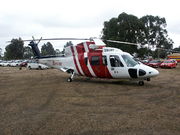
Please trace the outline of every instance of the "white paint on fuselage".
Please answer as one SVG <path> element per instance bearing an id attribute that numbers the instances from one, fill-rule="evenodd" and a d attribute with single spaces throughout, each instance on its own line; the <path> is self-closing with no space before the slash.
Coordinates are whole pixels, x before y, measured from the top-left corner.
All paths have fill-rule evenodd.
<path id="1" fill-rule="evenodd" d="M 70 56 L 66 57 L 57 57 L 47 58 L 43 58 L 39 59 L 39 63 L 41 63 L 50 67 L 61 70 L 61 68 L 72 69 L 73 69 L 76 74 L 79 74 L 77 70 L 76 69 L 74 61 L 73 56 Z"/>
<path id="2" fill-rule="evenodd" d="M 146 73 L 146 75 L 142 76 L 143 77 L 139 76 L 137 77 L 140 78 L 149 78 L 154 77 L 158 75 L 159 75 L 159 71 L 153 68 L 148 66 L 141 63 L 140 63 L 134 67 L 138 69 L 138 72 L 140 68 L 141 69 L 145 71 Z"/>
<path id="3" fill-rule="evenodd" d="M 153 68 L 148 66 L 141 63 L 139 63 L 133 67 L 128 67 L 126 63 L 122 57 L 122 55 L 128 55 L 132 57 L 133 59 L 133 56 L 132 56 L 128 53 L 116 48 L 106 47 L 104 47 L 103 50 L 103 56 L 106 56 L 107 57 L 107 61 L 108 63 L 107 67 L 110 73 L 113 78 L 132 79 L 129 74 L 128 70 L 131 69 L 137 69 L 137 78 L 135 79 L 145 79 L 157 76 L 158 74 L 159 76 L 159 71 Z M 125 67 L 111 67 L 110 59 L 110 55 L 115 55 L 119 56 L 119 57 L 121 61 L 124 66 Z M 143 70 L 147 73 L 143 76 L 139 76 L 139 70 L 141 69 Z"/>

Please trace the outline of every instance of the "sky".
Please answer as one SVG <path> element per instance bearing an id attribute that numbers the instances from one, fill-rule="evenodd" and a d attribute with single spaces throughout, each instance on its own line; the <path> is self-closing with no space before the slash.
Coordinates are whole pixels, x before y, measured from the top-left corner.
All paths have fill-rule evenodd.
<path id="1" fill-rule="evenodd" d="M 46 38 L 79 38 L 100 37 L 102 33 L 103 25 L 104 21 L 109 21 L 111 18 L 116 17 L 123 12 L 137 16 L 139 18 L 146 15 L 150 15 L 164 17 L 166 18 L 168 35 L 174 42 L 174 47 L 180 46 L 180 22 L 179 11 L 180 0 L 7 0 L 1 1 L 0 14 L 0 47 L 4 52 L 6 44 L 8 45 L 7 41 L 9 41 L 13 38 L 31 39 L 32 37 L 39 38 L 41 37 Z M 50 41 L 53 45 L 55 49 L 62 49 L 64 45 L 67 41 Z M 44 44 L 43 40 L 40 45 Z M 29 43 L 25 43 L 26 46 Z"/>

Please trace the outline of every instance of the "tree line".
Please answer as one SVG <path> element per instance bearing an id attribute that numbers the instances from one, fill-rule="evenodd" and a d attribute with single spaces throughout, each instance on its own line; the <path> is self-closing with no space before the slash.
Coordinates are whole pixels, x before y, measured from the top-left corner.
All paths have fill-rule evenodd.
<path id="1" fill-rule="evenodd" d="M 136 16 L 124 13 L 122 13 L 116 18 L 112 18 L 108 21 L 104 21 L 104 27 L 102 31 L 102 38 L 106 40 L 114 40 L 128 42 L 134 43 L 138 44 L 142 46 L 142 48 L 138 49 L 137 46 L 132 46 L 125 44 L 121 44 L 109 43 L 107 42 L 108 46 L 112 46 L 118 48 L 119 48 L 132 54 L 137 53 L 139 57 L 143 57 L 148 54 L 153 55 L 155 56 L 153 57 L 157 57 L 158 53 L 160 58 L 161 56 L 162 58 L 166 57 L 168 52 L 173 49 L 173 40 L 169 38 L 168 33 L 166 29 L 167 24 L 166 23 L 166 19 L 163 17 L 148 15 L 144 16 L 140 18 L 136 17 Z M 159 48 L 155 50 L 157 51 L 152 52 L 150 48 Z M 148 48 L 143 46 L 148 45 Z"/>
<path id="2" fill-rule="evenodd" d="M 11 43 L 5 47 L 4 59 L 6 60 L 25 59 L 29 59 L 33 57 L 34 55 L 32 50 L 31 47 L 27 46 L 24 46 L 24 41 L 20 38 L 18 39 L 13 39 L 9 42 Z M 42 56 L 51 55 L 58 55 L 60 54 L 60 50 L 58 49 L 54 49 L 53 45 L 49 42 L 48 42 L 44 44 L 43 44 L 41 48 L 41 54 Z"/>

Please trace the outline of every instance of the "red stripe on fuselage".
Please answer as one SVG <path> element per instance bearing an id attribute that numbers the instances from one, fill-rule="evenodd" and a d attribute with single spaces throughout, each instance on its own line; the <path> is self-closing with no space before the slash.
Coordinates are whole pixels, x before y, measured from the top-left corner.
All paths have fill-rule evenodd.
<path id="1" fill-rule="evenodd" d="M 83 42 L 82 44 L 78 44 L 78 46 L 76 47 L 78 55 L 78 59 L 81 67 L 85 75 L 85 76 L 89 77 L 93 77 L 92 76 L 85 62 L 84 53 L 85 53 L 85 49 L 83 45 Z"/>
<path id="2" fill-rule="evenodd" d="M 94 73 L 92 73 L 96 75 L 96 77 L 103 78 L 112 78 L 112 77 L 107 67 L 107 65 L 103 65 L 102 58 L 102 50 L 94 50 L 89 48 L 90 43 L 91 44 L 94 44 L 94 42 L 86 42 L 89 52 L 87 52 L 87 57 L 89 62 L 91 61 L 92 56 L 99 56 L 100 58 L 100 64 L 98 65 L 92 65 L 89 63 Z M 71 49 L 72 52 L 75 65 L 76 68 L 79 74 L 82 75 L 79 69 L 81 66 L 82 72 L 83 72 L 85 76 L 89 77 L 93 77 L 93 76 L 90 71 L 87 65 L 86 65 L 84 56 L 85 50 L 84 45 L 85 44 L 81 43 L 76 46 L 77 54 L 74 53 L 74 49 L 72 46 Z M 78 56 L 78 60 L 80 67 L 78 68 L 77 62 L 77 58 L 75 58 L 75 54 L 76 55 Z M 101 49 L 104 47 L 102 46 L 99 48 Z"/>
<path id="3" fill-rule="evenodd" d="M 73 46 L 71 46 L 71 50 L 73 55 L 73 59 L 75 64 L 75 66 L 79 74 L 79 75 L 83 75 L 80 73 L 79 67 L 78 69 L 77 63 L 75 57 Z"/>
<path id="4" fill-rule="evenodd" d="M 106 78 L 113 78 L 110 73 L 108 68 L 107 67 L 106 65 L 105 67 L 104 71 L 105 69 Z"/>

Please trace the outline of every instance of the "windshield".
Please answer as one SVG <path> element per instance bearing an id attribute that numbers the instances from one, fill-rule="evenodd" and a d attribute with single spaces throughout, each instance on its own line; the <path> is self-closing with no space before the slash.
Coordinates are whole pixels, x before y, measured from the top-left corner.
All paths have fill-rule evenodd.
<path id="1" fill-rule="evenodd" d="M 148 63 L 160 63 L 160 61 L 154 60 L 153 60 Z"/>
<path id="2" fill-rule="evenodd" d="M 122 57 L 124 60 L 128 68 L 129 67 L 133 67 L 139 63 L 137 62 L 133 59 L 133 58 L 128 55 L 122 55 Z"/>

